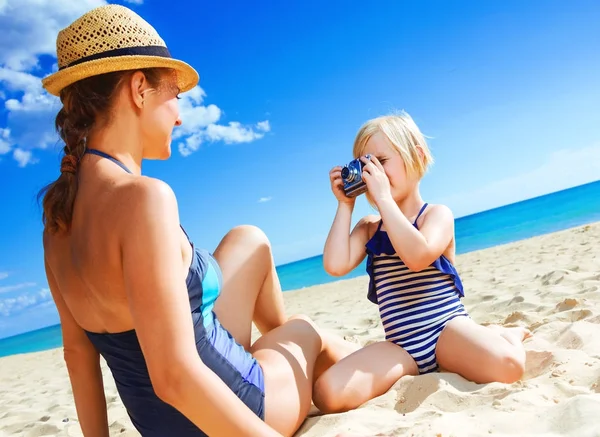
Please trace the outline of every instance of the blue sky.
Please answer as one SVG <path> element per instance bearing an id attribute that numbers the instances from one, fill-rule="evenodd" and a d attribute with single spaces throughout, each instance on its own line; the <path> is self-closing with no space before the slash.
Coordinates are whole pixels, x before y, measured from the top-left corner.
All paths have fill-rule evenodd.
<path id="1" fill-rule="evenodd" d="M 321 253 L 336 205 L 328 183 L 328 169 L 351 159 L 352 138 L 366 119 L 401 108 L 410 113 L 429 138 L 436 163 L 421 185 L 426 201 L 448 203 L 457 217 L 598 179 L 600 172 L 600 59 L 598 55 L 600 3 L 593 1 L 332 1 L 228 1 L 218 2 L 140 0 L 125 2 L 158 29 L 174 56 L 183 58 L 200 72 L 200 85 L 181 100 L 183 121 L 169 162 L 146 162 L 143 173 L 166 180 L 178 195 L 182 223 L 197 245 L 213 249 L 229 228 L 242 223 L 258 224 L 271 239 L 276 263 L 281 264 Z M 38 189 L 58 176 L 59 146 L 52 124 L 59 102 L 42 91 L 39 80 L 55 68 L 54 47 L 56 32 L 85 11 L 106 2 L 99 0 L 0 0 L 0 165 L 0 338 L 57 322 L 43 271 L 40 210 L 35 200 Z M 355 219 L 372 211 L 362 197 L 357 205 Z"/>

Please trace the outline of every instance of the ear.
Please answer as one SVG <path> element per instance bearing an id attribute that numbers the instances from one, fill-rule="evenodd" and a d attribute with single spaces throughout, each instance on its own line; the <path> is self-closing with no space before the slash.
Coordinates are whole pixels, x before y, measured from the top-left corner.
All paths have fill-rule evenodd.
<path id="1" fill-rule="evenodd" d="M 136 71 L 131 77 L 130 82 L 130 92 L 132 99 L 133 104 L 138 108 L 141 109 L 144 107 L 144 103 L 145 95 L 150 88 L 150 85 L 144 74 L 140 71 Z"/>
<path id="2" fill-rule="evenodd" d="M 421 145 L 417 144 L 416 147 L 420 160 L 423 162 L 425 158 L 425 154 Z"/>

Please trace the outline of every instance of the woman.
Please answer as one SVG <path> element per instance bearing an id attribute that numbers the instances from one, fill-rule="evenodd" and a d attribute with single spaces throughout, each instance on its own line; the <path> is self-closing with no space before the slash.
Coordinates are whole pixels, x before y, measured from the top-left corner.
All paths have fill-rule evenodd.
<path id="1" fill-rule="evenodd" d="M 199 79 L 195 69 L 171 57 L 162 39 L 148 23 L 127 8 L 111 4 L 88 12 L 59 33 L 56 46 L 60 70 L 42 81 L 47 91 L 60 97 L 63 105 L 56 118 L 56 127 L 65 144 L 60 177 L 43 191 L 45 265 L 48 282 L 61 319 L 65 357 L 78 415 L 85 436 L 108 436 L 107 414 L 99 356 L 104 356 L 132 422 L 143 436 L 265 436 L 292 435 L 304 420 L 311 405 L 313 380 L 354 346 L 324 336 L 306 316 L 287 318 L 268 240 L 261 231 L 248 225 L 229 231 L 212 255 L 190 242 L 179 223 L 177 201 L 171 189 L 162 181 L 141 176 L 141 160 L 169 158 L 172 127 L 180 125 L 177 95 L 194 87 Z M 264 335 L 251 346 L 252 320 Z"/>

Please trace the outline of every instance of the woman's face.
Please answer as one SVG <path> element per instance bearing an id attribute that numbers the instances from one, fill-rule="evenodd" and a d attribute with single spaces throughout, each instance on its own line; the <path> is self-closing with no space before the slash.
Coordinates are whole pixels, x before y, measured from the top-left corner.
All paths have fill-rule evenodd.
<path id="1" fill-rule="evenodd" d="M 182 122 L 179 116 L 178 96 L 180 91 L 176 84 L 175 75 L 169 75 L 164 77 L 157 89 L 148 91 L 145 96 L 144 101 L 144 109 L 142 112 L 142 144 L 144 144 L 144 158 L 149 159 L 166 159 L 170 157 L 171 153 L 171 139 L 173 127 L 181 125 Z"/>

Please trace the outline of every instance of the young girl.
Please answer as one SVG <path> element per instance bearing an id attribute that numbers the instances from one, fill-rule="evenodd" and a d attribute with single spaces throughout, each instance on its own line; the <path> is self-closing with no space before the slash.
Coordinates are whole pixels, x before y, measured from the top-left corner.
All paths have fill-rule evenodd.
<path id="1" fill-rule="evenodd" d="M 527 329 L 477 325 L 468 315 L 460 299 L 464 296 L 463 285 L 453 264 L 455 259 L 454 218 L 448 206 L 424 203 L 419 191 L 419 182 L 433 160 L 423 135 L 407 113 L 370 119 L 359 130 L 354 143 L 353 154 L 364 162 L 363 177 L 367 187 L 367 199 L 379 212 L 381 216 L 369 215 L 361 219 L 350 233 L 350 225 L 355 199 L 344 195 L 340 166 L 330 171 L 332 190 L 339 204 L 324 250 L 324 268 L 330 275 L 341 276 L 355 269 L 367 255 L 367 271 L 370 277 L 367 299 L 378 305 L 386 339 L 354 352 L 324 372 L 315 383 L 313 397 L 316 406 L 323 412 L 340 412 L 355 408 L 367 401 L 386 392 L 401 376 L 424 374 L 443 368 L 480 384 L 494 381 L 510 383 L 520 379 L 524 372 L 525 352 L 522 343 L 530 334 Z"/>

